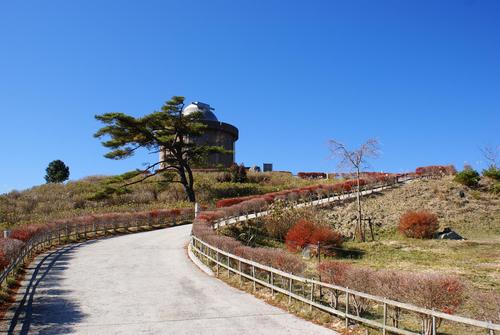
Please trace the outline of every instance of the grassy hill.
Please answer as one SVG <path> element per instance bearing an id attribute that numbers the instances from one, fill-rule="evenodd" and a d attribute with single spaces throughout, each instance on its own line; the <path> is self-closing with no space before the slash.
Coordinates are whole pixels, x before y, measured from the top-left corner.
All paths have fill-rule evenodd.
<path id="1" fill-rule="evenodd" d="M 45 222 L 59 218 L 65 218 L 96 213 L 134 211 L 151 209 L 191 207 L 192 205 L 185 201 L 185 194 L 180 184 L 159 184 L 155 179 L 130 186 L 127 192 L 119 195 L 115 195 L 107 199 L 95 200 L 95 196 L 113 176 L 93 176 L 62 184 L 45 184 L 22 191 L 14 191 L 0 195 L 0 228 L 25 223 L 34 223 Z M 200 172 L 195 174 L 195 187 L 198 200 L 202 205 L 210 206 L 218 199 L 222 198 L 258 194 L 306 185 L 313 182 L 297 178 L 288 173 L 275 172 L 271 173 L 248 173 L 248 183 L 239 183 L 225 182 L 223 172 Z"/>
<path id="2" fill-rule="evenodd" d="M 401 187 L 369 196 L 364 198 L 362 205 L 365 217 L 371 217 L 375 223 L 381 225 L 377 233 L 390 237 L 395 235 L 400 216 L 405 212 L 411 210 L 428 210 L 438 216 L 441 227 L 450 227 L 466 238 L 470 239 L 483 238 L 490 238 L 492 234 L 500 235 L 500 197 L 488 191 L 488 187 L 481 187 L 477 189 L 471 189 L 454 181 L 452 177 L 445 177 L 441 179 L 433 179 L 415 180 Z M 347 235 L 351 225 L 352 220 L 356 215 L 356 205 L 353 201 L 342 206 L 334 206 L 322 211 L 322 218 L 332 224 Z M 484 186 L 488 181 L 484 178 L 482 182 Z M 459 193 L 463 191 L 463 197 Z"/>
<path id="3" fill-rule="evenodd" d="M 500 196 L 489 193 L 488 180 L 481 179 L 482 186 L 477 189 L 471 189 L 455 182 L 451 176 L 440 179 L 430 180 L 417 180 L 400 187 L 364 198 L 363 205 L 365 217 L 372 217 L 377 225 L 375 241 L 361 243 L 349 241 L 344 244 L 345 248 L 360 256 L 352 258 L 339 258 L 339 260 L 377 269 L 395 269 L 414 272 L 434 271 L 455 274 L 461 277 L 467 285 L 468 298 L 459 313 L 478 318 L 486 317 L 500 322 Z M 410 239 L 402 236 L 397 230 L 400 216 L 407 211 L 424 209 L 436 214 L 439 218 L 440 228 L 449 227 L 467 239 L 463 241 Z M 315 219 L 327 223 L 349 235 L 352 225 L 352 219 L 356 213 L 355 202 L 349 202 L 315 210 Z"/>

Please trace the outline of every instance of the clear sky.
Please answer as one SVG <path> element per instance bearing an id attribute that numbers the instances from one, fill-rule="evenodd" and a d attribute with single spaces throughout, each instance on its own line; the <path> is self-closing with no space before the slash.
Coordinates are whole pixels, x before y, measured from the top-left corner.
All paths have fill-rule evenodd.
<path id="1" fill-rule="evenodd" d="M 453 163 L 460 169 L 466 161 L 476 168 L 483 168 L 479 146 L 500 144 L 500 1 L 465 0 L 413 1 L 283 1 L 271 0 L 249 1 L 220 0 L 178 1 L 29 0 L 0 2 L 0 141 L 1 145 L 0 192 L 25 188 L 42 183 L 47 163 L 59 158 L 70 166 L 72 180 L 91 175 L 114 174 L 140 167 L 142 162 L 153 161 L 156 157 L 145 153 L 121 162 L 104 159 L 105 148 L 91 135 L 101 126 L 94 118 L 95 114 L 118 111 L 138 116 L 156 110 L 173 95 L 184 95 L 188 101 L 201 101 L 211 104 L 220 120 L 236 125 L 241 132 L 237 144 L 237 161 L 250 165 L 272 162 L 275 169 L 296 171 L 333 171 L 337 165 L 329 159 L 327 140 L 333 137 L 354 147 L 370 137 L 377 137 L 382 145 L 382 156 L 372 163 L 373 170 L 400 171 L 423 165 Z"/>

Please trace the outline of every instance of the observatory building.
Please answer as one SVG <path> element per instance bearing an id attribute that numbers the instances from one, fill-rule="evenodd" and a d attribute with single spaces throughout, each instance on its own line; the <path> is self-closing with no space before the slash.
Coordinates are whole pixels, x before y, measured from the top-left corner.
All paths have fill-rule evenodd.
<path id="1" fill-rule="evenodd" d="M 238 139 L 239 133 L 237 128 L 230 124 L 219 121 L 213 111 L 215 109 L 209 106 L 211 105 L 200 102 L 192 102 L 192 103 L 183 108 L 183 115 L 188 115 L 197 112 L 201 112 L 202 114 L 200 121 L 207 126 L 203 135 L 195 138 L 189 138 L 188 140 L 196 143 L 222 147 L 226 150 L 231 151 L 230 153 L 213 153 L 208 156 L 203 168 L 217 168 L 222 167 L 226 168 L 232 165 L 235 161 L 235 143 Z M 160 161 L 163 157 L 164 153 L 160 151 Z"/>

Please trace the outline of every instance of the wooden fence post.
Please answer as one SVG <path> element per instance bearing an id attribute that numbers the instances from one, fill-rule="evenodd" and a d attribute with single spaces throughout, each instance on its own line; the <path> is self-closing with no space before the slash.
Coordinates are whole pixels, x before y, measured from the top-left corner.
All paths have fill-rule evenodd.
<path id="1" fill-rule="evenodd" d="M 217 250 L 216 255 L 216 275 L 218 278 L 219 274 L 219 253 Z"/>
<path id="2" fill-rule="evenodd" d="M 255 273 L 255 267 L 256 266 L 252 265 L 252 269 L 253 285 L 253 291 L 257 290 L 256 289 Z"/>
<path id="3" fill-rule="evenodd" d="M 239 261 L 238 269 L 239 273 L 239 279 L 241 285 L 242 283 L 242 275 L 241 260 L 237 260 Z"/>
<path id="4" fill-rule="evenodd" d="M 349 320 L 348 316 L 349 312 L 349 293 L 350 292 L 346 291 L 346 295 L 345 312 L 345 327 L 348 328 L 349 324 Z"/>
<path id="5" fill-rule="evenodd" d="M 383 309 L 383 335 L 386 335 L 386 330 L 387 314 L 387 304 L 384 300 Z"/>
<path id="6" fill-rule="evenodd" d="M 274 278 L 272 270 L 270 273 L 270 277 L 271 291 L 273 298 L 274 296 Z"/>
<path id="7" fill-rule="evenodd" d="M 311 302 L 313 302 L 314 302 L 314 286 L 315 286 L 313 282 L 311 285 L 310 298 Z M 313 307 L 312 303 L 310 305 L 310 310 L 311 312 Z"/>

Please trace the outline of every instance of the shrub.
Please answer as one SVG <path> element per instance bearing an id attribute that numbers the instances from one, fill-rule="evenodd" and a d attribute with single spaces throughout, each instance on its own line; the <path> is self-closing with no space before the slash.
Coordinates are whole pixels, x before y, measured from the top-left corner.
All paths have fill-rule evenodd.
<path id="1" fill-rule="evenodd" d="M 342 243 L 342 236 L 330 227 L 316 224 L 311 221 L 305 219 L 301 219 L 287 232 L 285 239 L 285 243 L 289 251 L 297 251 L 309 244 L 316 244 L 319 242 L 324 245 L 335 246 L 340 246 Z"/>
<path id="2" fill-rule="evenodd" d="M 298 175 L 299 178 L 304 179 L 326 179 L 327 177 L 326 173 L 318 172 L 299 172 Z"/>
<path id="3" fill-rule="evenodd" d="M 47 227 L 46 225 L 36 224 L 32 224 L 30 225 L 25 225 L 19 226 L 13 229 L 10 236 L 11 238 L 20 240 L 24 242 L 26 242 L 32 237 L 39 233 L 46 231 Z"/>
<path id="4" fill-rule="evenodd" d="M 401 216 L 398 228 L 401 233 L 407 237 L 414 238 L 432 238 L 435 233 L 439 228 L 437 216 L 429 212 L 425 211 L 415 211 L 417 212 L 410 211 Z"/>
<path id="5" fill-rule="evenodd" d="M 474 170 L 470 169 L 466 169 L 456 174 L 454 180 L 459 183 L 469 187 L 476 187 L 480 181 L 480 177 L 478 172 Z"/>
<path id="6" fill-rule="evenodd" d="M 3 251 L 1 249 L 0 251 L 0 270 L 3 271 L 10 263 L 8 259 L 5 255 Z"/>
<path id="7" fill-rule="evenodd" d="M 433 176 L 448 175 L 452 175 L 456 174 L 456 170 L 454 166 L 452 165 L 445 165 L 447 166 L 440 165 L 436 165 L 434 166 L 428 166 L 420 167 L 416 168 L 415 173 L 418 175 L 429 175 Z"/>
<path id="8" fill-rule="evenodd" d="M 500 181 L 500 169 L 499 169 L 492 165 L 488 169 L 484 169 L 482 172 L 483 176 L 490 178 L 497 181 Z"/>
<path id="9" fill-rule="evenodd" d="M 263 218 L 265 228 L 267 235 L 275 239 L 284 240 L 287 233 L 293 225 L 295 225 L 300 218 L 304 216 L 305 212 L 306 211 L 293 208 L 288 208 L 286 201 L 276 201 L 269 207 L 269 214 Z"/>
<path id="10" fill-rule="evenodd" d="M 491 187 L 491 192 L 494 194 L 500 194 L 500 182 L 498 182 L 494 183 Z"/>
<path id="11" fill-rule="evenodd" d="M 300 219 L 287 233 L 285 239 L 285 243 L 289 251 L 297 251 L 309 244 L 313 233 L 316 228 L 315 224 L 312 222 L 304 219 Z"/>
<path id="12" fill-rule="evenodd" d="M 230 166 L 229 170 L 229 174 L 231 179 L 231 182 L 238 183 L 243 183 L 247 181 L 247 173 L 245 168 L 243 164 L 238 165 L 234 163 Z"/>
<path id="13" fill-rule="evenodd" d="M 318 242 L 324 245 L 339 247 L 342 245 L 343 239 L 342 235 L 328 226 L 318 226 L 314 231 L 311 236 L 310 241 L 311 244 L 317 244 Z"/>
<path id="14" fill-rule="evenodd" d="M 408 278 L 405 289 L 402 291 L 404 300 L 410 303 L 429 309 L 434 309 L 449 314 L 453 314 L 462 303 L 463 301 L 464 286 L 458 278 L 453 276 L 433 273 L 427 273 L 425 274 L 411 274 Z M 432 330 L 432 318 L 425 315 L 419 315 L 422 320 L 423 328 L 423 334 L 430 335 Z M 438 319 L 438 328 L 442 319 Z"/>
<path id="15" fill-rule="evenodd" d="M 346 273 L 351 266 L 346 263 L 334 261 L 326 261 L 318 264 L 318 271 L 320 275 L 321 281 L 332 284 L 344 287 L 348 286 L 346 279 Z M 332 293 L 334 298 L 333 303 L 333 307 L 337 308 L 339 300 L 339 296 L 341 295 L 341 291 L 333 290 Z"/>
<path id="16" fill-rule="evenodd" d="M 12 262 L 13 262 L 16 257 L 19 253 L 24 245 L 24 243 L 18 239 L 8 238 L 0 238 L 0 270 L 2 270 L 6 267 Z"/>

